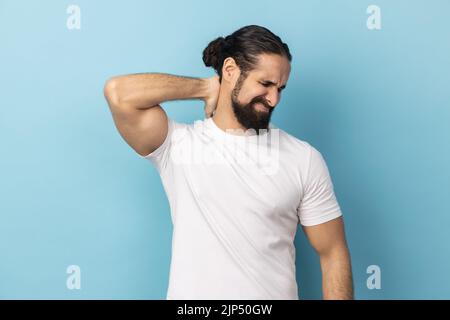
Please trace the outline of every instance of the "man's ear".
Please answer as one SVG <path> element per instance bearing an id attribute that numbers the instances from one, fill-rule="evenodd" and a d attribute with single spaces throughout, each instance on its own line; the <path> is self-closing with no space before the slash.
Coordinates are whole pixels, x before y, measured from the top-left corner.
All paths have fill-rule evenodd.
<path id="1" fill-rule="evenodd" d="M 227 57 L 224 61 L 222 69 L 222 80 L 229 83 L 230 87 L 234 87 L 235 84 L 240 74 L 240 70 L 235 61 L 232 57 Z"/>

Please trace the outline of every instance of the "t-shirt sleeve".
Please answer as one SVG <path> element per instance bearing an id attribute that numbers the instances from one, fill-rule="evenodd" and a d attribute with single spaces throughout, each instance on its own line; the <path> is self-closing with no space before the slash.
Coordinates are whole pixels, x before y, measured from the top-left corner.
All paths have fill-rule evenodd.
<path id="1" fill-rule="evenodd" d="M 342 215 L 342 213 L 334 192 L 333 185 L 327 165 L 320 152 L 310 145 L 309 162 L 303 197 L 298 208 L 298 214 L 301 225 L 310 226 L 321 224 L 336 218 Z"/>
<path id="2" fill-rule="evenodd" d="M 159 173 L 166 167 L 168 163 L 173 142 L 173 134 L 176 124 L 172 119 L 168 118 L 168 130 L 167 135 L 163 143 L 156 149 L 151 153 L 147 155 L 143 156 L 139 154 L 138 155 L 142 158 L 149 160 L 155 166 Z"/>

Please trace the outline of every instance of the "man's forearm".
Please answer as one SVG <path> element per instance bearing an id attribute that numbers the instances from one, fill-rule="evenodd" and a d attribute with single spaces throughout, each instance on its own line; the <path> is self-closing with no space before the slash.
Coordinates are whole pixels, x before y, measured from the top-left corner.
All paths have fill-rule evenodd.
<path id="1" fill-rule="evenodd" d="M 353 285 L 350 258 L 347 248 L 345 248 L 320 258 L 322 273 L 322 278 L 323 298 L 329 300 L 353 299 Z"/>
<path id="2" fill-rule="evenodd" d="M 114 99 L 118 105 L 130 107 L 138 109 L 148 109 L 165 101 L 191 99 L 203 99 L 207 96 L 208 82 L 204 79 L 178 76 L 160 73 L 140 73 L 113 77 L 109 80 L 107 85 L 110 89 L 109 91 L 114 92 Z"/>

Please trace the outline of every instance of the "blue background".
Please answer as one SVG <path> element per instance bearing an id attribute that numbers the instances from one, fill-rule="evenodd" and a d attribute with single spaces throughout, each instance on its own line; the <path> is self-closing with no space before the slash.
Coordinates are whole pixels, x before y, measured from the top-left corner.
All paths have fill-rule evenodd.
<path id="1" fill-rule="evenodd" d="M 450 299 L 450 204 L 450 102 L 450 1 L 317 1 L 129 1 L 24 1 L 0 0 L 0 299 L 92 299 L 165 299 L 168 281 L 172 230 L 168 203 L 156 170 L 126 145 L 115 128 L 103 94 L 105 80 L 113 75 L 140 72 L 158 72 L 203 77 L 213 76 L 213 70 L 203 66 L 202 50 L 214 37 L 227 35 L 244 25 L 257 24 L 267 27 L 288 43 L 293 56 L 291 77 L 273 119 L 274 124 L 319 148 L 327 162 L 345 219 L 352 260 L 356 299 Z M 318 260 L 299 227 L 297 237 L 297 275 L 302 299 L 321 298 L 320 268 Z M 162 104 L 171 118 L 188 123 L 203 117 L 203 104 L 199 101 L 178 101 Z M 368 30 L 366 8 L 372 4 L 381 7 L 382 30 Z M 380 265 L 382 289 L 369 291 L 366 284 L 368 265 Z M 68 30 L 66 9 L 73 3 L 81 8 L 81 30 Z M 81 267 L 81 290 L 68 290 L 66 268 L 73 264 Z"/>

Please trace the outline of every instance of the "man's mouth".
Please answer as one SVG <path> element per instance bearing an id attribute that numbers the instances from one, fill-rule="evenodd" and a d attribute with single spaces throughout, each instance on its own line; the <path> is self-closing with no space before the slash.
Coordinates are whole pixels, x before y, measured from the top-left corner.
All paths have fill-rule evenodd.
<path id="1" fill-rule="evenodd" d="M 263 112 L 269 112 L 269 108 L 268 108 L 262 104 L 261 103 L 257 103 L 254 105 L 256 110 Z"/>

